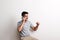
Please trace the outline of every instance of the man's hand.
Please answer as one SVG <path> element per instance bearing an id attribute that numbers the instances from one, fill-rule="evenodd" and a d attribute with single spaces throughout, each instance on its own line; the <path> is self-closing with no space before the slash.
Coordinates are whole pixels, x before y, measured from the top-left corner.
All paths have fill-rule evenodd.
<path id="1" fill-rule="evenodd" d="M 38 27 L 40 23 L 38 22 L 36 22 L 36 23 Z"/>
<path id="2" fill-rule="evenodd" d="M 34 27 L 31 28 L 35 31 L 37 30 L 40 23 L 38 22 L 35 23 L 38 24 Z"/>
<path id="3" fill-rule="evenodd" d="M 26 21 L 26 17 L 23 17 L 22 21 L 23 20 L 24 23 Z"/>

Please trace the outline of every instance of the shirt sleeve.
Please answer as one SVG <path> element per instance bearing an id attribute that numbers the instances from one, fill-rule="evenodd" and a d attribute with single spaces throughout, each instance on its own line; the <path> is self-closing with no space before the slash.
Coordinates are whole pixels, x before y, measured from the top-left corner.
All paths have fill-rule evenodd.
<path id="1" fill-rule="evenodd" d="M 17 25 L 17 27 L 21 25 L 21 22 L 18 22 Z"/>
<path id="2" fill-rule="evenodd" d="M 18 23 L 17 21 L 17 30 L 19 33 L 18 28 L 21 24 L 20 20 Z"/>
<path id="3" fill-rule="evenodd" d="M 30 26 L 31 28 L 34 27 L 32 23 L 30 21 Z"/>

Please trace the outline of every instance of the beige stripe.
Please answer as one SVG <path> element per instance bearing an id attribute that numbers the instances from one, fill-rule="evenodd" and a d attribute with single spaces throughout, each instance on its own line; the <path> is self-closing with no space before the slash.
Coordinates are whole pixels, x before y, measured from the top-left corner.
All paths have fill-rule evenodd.
<path id="1" fill-rule="evenodd" d="M 39 40 L 35 38 L 30 36 L 26 36 L 28 37 L 21 37 L 21 40 Z"/>

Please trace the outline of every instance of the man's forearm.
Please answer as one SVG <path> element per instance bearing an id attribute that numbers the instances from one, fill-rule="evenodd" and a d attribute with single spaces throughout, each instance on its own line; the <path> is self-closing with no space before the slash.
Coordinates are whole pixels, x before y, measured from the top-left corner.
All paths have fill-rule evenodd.
<path id="1" fill-rule="evenodd" d="M 22 29 L 24 25 L 24 21 L 18 28 L 19 33 Z"/>
<path id="2" fill-rule="evenodd" d="M 34 27 L 34 31 L 35 31 L 39 28 L 38 27 L 39 26 Z"/>

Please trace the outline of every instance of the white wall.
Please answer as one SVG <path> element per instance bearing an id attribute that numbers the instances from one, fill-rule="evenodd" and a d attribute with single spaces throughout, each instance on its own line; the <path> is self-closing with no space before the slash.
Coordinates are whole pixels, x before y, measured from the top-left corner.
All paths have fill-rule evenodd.
<path id="1" fill-rule="evenodd" d="M 60 0 L 0 0 L 0 40 L 18 40 L 16 36 L 17 36 L 17 22 L 21 19 L 21 15 L 20 15 L 22 11 L 28 11 L 29 13 L 29 19 L 35 26 L 36 21 L 39 21 L 40 23 L 40 25 L 37 31 L 31 34 L 33 36 L 39 39 L 40 40 L 60 40 Z"/>

